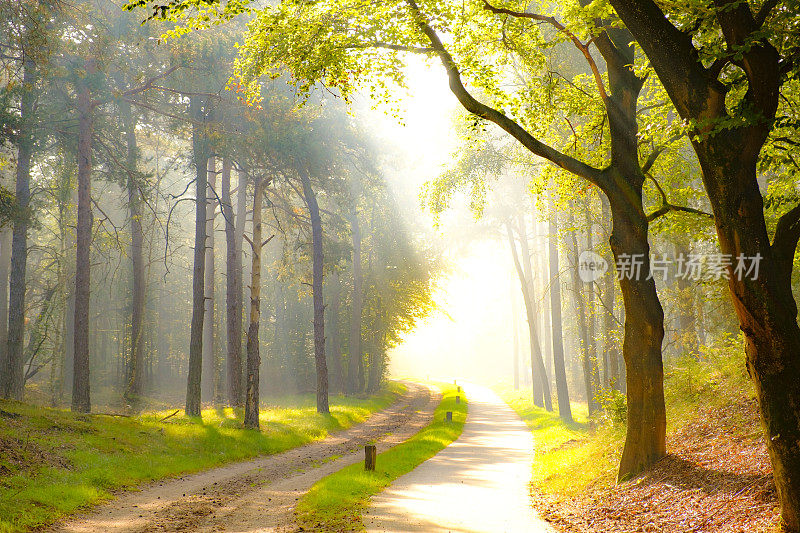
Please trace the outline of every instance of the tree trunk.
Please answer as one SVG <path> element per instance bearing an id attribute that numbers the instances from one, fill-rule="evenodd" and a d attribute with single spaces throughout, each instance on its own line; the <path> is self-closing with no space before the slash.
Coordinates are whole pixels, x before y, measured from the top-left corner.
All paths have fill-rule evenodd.
<path id="1" fill-rule="evenodd" d="M 16 201 L 20 216 L 14 221 L 12 240 L 9 301 L 8 313 L 7 346 L 1 386 L 3 397 L 22 400 L 24 388 L 23 365 L 24 318 L 25 314 L 26 287 L 28 212 L 30 197 L 30 170 L 33 147 L 33 118 L 35 99 L 35 87 L 38 77 L 35 61 L 27 59 L 23 63 L 23 82 L 25 89 L 22 96 L 16 175 Z"/>
<path id="2" fill-rule="evenodd" d="M 628 276 L 623 272 L 619 272 L 625 312 L 625 332 L 623 344 L 623 356 L 626 364 L 627 428 L 625 445 L 620 463 L 619 478 L 623 480 L 640 472 L 666 454 L 666 416 L 663 387 L 663 368 L 661 349 L 664 334 L 663 321 L 663 311 L 657 295 L 654 279 L 646 279 L 650 269 L 650 250 L 647 238 L 648 224 L 640 203 L 619 201 L 611 200 L 613 227 L 610 243 L 618 269 L 621 264 L 620 255 L 625 254 L 642 258 L 641 274 Z M 641 197 L 641 188 L 636 193 Z"/>
<path id="3" fill-rule="evenodd" d="M 579 257 L 580 251 L 577 244 L 576 229 L 570 230 L 571 251 L 573 259 L 570 270 L 572 281 L 573 298 L 578 319 L 578 326 L 580 338 L 579 342 L 580 346 L 582 372 L 586 399 L 590 417 L 597 409 L 595 380 L 593 376 L 590 350 L 588 321 L 586 305 L 586 301 L 583 296 L 584 288 L 584 282 L 580 279 L 579 270 Z M 570 213 L 570 227 L 575 228 L 574 217 Z"/>
<path id="4" fill-rule="evenodd" d="M 212 155 L 207 160 L 207 177 L 206 232 L 204 287 L 205 301 L 203 340 L 203 373 L 207 378 L 202 384 L 202 397 L 208 400 L 216 400 L 216 386 L 218 379 L 218 370 L 215 358 L 216 331 L 215 296 L 215 215 L 217 201 L 215 196 L 217 171 L 216 170 L 216 158 Z"/>
<path id="5" fill-rule="evenodd" d="M 519 360 L 519 338 L 518 323 L 519 319 L 518 315 L 517 302 L 512 282 L 510 298 L 511 308 L 512 343 L 513 355 L 513 376 L 514 390 L 518 390 L 520 385 Z"/>
<path id="6" fill-rule="evenodd" d="M 323 281 L 323 244 L 322 225 L 318 203 L 309 176 L 304 170 L 300 174 L 302 182 L 304 198 L 308 208 L 312 227 L 312 246 L 313 250 L 312 263 L 312 282 L 313 304 L 314 344 L 316 375 L 317 412 L 323 414 L 329 414 L 328 383 L 328 373 L 325 352 Z"/>
<path id="7" fill-rule="evenodd" d="M 206 235 L 207 179 L 208 141 L 204 123 L 206 116 L 205 104 L 199 97 L 193 96 L 190 99 L 190 114 L 194 121 L 192 136 L 193 161 L 196 172 L 196 197 L 195 242 L 193 262 L 192 299 L 192 317 L 191 322 L 186 401 L 185 411 L 187 416 L 201 416 L 201 389 L 203 350 L 203 332 L 205 307 L 204 296 L 205 257 Z"/>
<path id="8" fill-rule="evenodd" d="M 224 158 L 223 162 L 221 190 L 222 210 L 224 217 L 226 241 L 226 301 L 227 351 L 227 393 L 229 404 L 233 406 L 242 406 L 242 401 L 242 363 L 241 359 L 242 319 L 242 258 L 237 239 L 234 215 L 231 196 L 231 170 L 232 164 L 230 158 Z"/>
<path id="9" fill-rule="evenodd" d="M 535 328 L 535 316 L 533 296 L 530 292 L 531 286 L 529 280 L 530 272 L 526 272 L 523 267 L 525 257 L 530 257 L 526 243 L 527 236 L 525 232 L 520 235 L 523 260 L 521 265 L 510 223 L 507 223 L 507 233 L 515 266 L 521 285 L 526 311 L 529 332 L 531 356 L 531 365 L 535 372 L 532 371 L 532 384 L 535 392 L 535 382 L 539 380 L 542 393 L 538 397 L 534 391 L 534 404 L 541 407 L 543 405 L 548 411 L 552 411 L 552 402 L 549 384 L 541 354 Z M 519 226 L 524 229 L 524 223 Z M 528 260 L 528 270 L 530 269 Z"/>
<path id="10" fill-rule="evenodd" d="M 10 226 L 0 228 L 0 370 L 6 375 L 8 366 L 7 364 L 8 340 L 8 319 L 9 275 L 11 263 L 12 249 L 12 239 L 13 231 Z M 4 385 L 0 384 L 0 390 L 4 389 Z M 0 378 L 1 382 L 6 378 Z"/>
<path id="11" fill-rule="evenodd" d="M 119 106 L 124 129 L 127 148 L 126 166 L 129 216 L 131 228 L 131 240 L 130 253 L 132 264 L 132 306 L 129 366 L 129 380 L 124 394 L 127 399 L 134 400 L 142 394 L 144 376 L 143 324 L 145 309 L 145 277 L 142 217 L 141 205 L 142 201 L 137 180 L 137 166 L 138 150 L 135 132 L 136 123 L 129 102 L 121 99 Z"/>
<path id="12" fill-rule="evenodd" d="M 88 413 L 90 409 L 89 315 L 90 295 L 90 249 L 92 237 L 91 183 L 92 159 L 93 113 L 90 88 L 84 84 L 79 90 L 78 99 L 79 126 L 78 141 L 78 204 L 76 238 L 75 314 L 74 323 L 74 352 L 72 406 L 73 411 Z M 94 65 L 90 62 L 86 71 L 94 71 Z"/>
<path id="13" fill-rule="evenodd" d="M 361 347 L 361 330 L 362 292 L 361 253 L 361 236 L 357 213 L 354 209 L 351 218 L 351 229 L 353 248 L 352 264 L 353 274 L 353 288 L 349 343 L 348 366 L 348 393 L 353 394 L 359 392 L 359 368 L 363 365 Z"/>
<path id="14" fill-rule="evenodd" d="M 330 391 L 334 393 L 339 393 L 343 392 L 343 376 L 341 346 L 339 331 L 340 298 L 341 288 L 338 271 L 334 269 L 331 274 L 331 298 L 328 313 L 327 340 L 329 341 L 328 358 L 331 364 L 330 383 Z"/>
<path id="15" fill-rule="evenodd" d="M 247 366 L 245 412 L 244 427 L 252 429 L 259 429 L 259 410 L 260 354 L 259 334 L 260 312 L 262 226 L 262 201 L 265 183 L 262 178 L 255 181 L 253 200 L 252 257 L 249 324 L 247 336 Z"/>
<path id="16" fill-rule="evenodd" d="M 550 214 L 548 224 L 548 230 L 549 236 L 548 241 L 550 312 L 551 312 L 553 361 L 560 417 L 565 421 L 572 421 L 571 409 L 566 374 L 563 344 L 563 336 L 559 263 L 557 214 L 551 197 L 549 201 L 549 208 Z"/>
<path id="17" fill-rule="evenodd" d="M 235 230 L 236 259 L 238 267 L 237 285 L 235 289 L 235 294 L 238 300 L 238 306 L 240 318 L 240 333 L 238 338 L 241 344 L 246 341 L 242 335 L 242 318 L 244 311 L 244 292 L 243 281 L 246 275 L 244 267 L 244 251 L 243 247 L 244 239 L 245 227 L 247 216 L 247 188 L 249 183 L 248 176 L 246 169 L 241 168 L 238 173 L 238 182 Z M 243 405 L 244 401 L 244 381 L 246 381 L 246 355 L 240 359 L 245 359 L 239 369 L 240 381 L 240 386 L 239 405 Z"/>

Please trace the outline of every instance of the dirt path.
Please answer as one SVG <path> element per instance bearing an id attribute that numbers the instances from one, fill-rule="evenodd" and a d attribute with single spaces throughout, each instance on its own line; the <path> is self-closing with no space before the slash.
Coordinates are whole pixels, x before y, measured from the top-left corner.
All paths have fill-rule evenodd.
<path id="1" fill-rule="evenodd" d="M 132 533 L 167 531 L 228 531 L 232 532 L 291 531 L 296 529 L 293 512 L 295 503 L 317 480 L 352 463 L 363 460 L 363 445 L 370 441 L 377 441 L 379 452 L 407 439 L 428 423 L 439 400 L 438 393 L 418 384 L 407 383 L 408 392 L 390 407 L 373 415 L 364 423 L 323 440 L 281 453 L 221 467 L 199 473 L 153 483 L 136 492 L 127 492 L 112 500 L 96 507 L 89 513 L 73 517 L 45 530 L 52 532 L 101 532 Z"/>
<path id="2" fill-rule="evenodd" d="M 537 516 L 530 503 L 528 486 L 534 453 L 532 435 L 516 413 L 491 391 L 482 387 L 466 385 L 464 389 L 469 400 L 468 418 L 461 436 L 455 442 L 408 474 L 399 478 L 385 491 L 374 498 L 364 520 L 368 532 L 400 532 L 413 531 L 436 532 L 504 532 L 549 533 L 553 530 Z"/>

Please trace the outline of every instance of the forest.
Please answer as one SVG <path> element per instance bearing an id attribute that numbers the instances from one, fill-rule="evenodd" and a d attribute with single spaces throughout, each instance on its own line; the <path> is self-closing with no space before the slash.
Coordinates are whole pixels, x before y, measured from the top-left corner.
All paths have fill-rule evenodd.
<path id="1" fill-rule="evenodd" d="M 0 0 L 0 530 L 459 531 L 800 531 L 800 386 L 799 263 L 800 6 L 794 1 L 754 0 L 389 1 L 331 0 Z"/>

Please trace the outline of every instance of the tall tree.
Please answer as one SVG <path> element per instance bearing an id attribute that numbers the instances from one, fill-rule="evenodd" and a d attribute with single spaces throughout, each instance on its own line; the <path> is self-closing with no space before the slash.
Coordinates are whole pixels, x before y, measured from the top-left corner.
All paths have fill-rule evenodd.
<path id="1" fill-rule="evenodd" d="M 205 303 L 204 281 L 205 277 L 205 260 L 207 192 L 207 167 L 209 154 L 208 135 L 206 128 L 209 112 L 206 101 L 198 96 L 191 96 L 189 106 L 190 116 L 193 122 L 192 131 L 192 157 L 196 174 L 195 179 L 195 244 L 194 251 L 192 285 L 192 317 L 191 322 L 186 401 L 185 411 L 187 416 L 201 416 L 201 388 L 203 353 L 203 338 Z"/>
<path id="2" fill-rule="evenodd" d="M 361 257 L 361 233 L 357 208 L 354 207 L 350 219 L 352 243 L 352 265 L 353 283 L 348 351 L 347 391 L 351 394 L 355 394 L 361 390 L 359 375 L 360 362 L 362 358 L 361 336 L 362 322 L 363 288 Z"/>
<path id="3" fill-rule="evenodd" d="M 668 18 L 662 8 L 652 0 L 611 0 L 612 5 L 645 53 L 681 117 L 691 125 L 691 141 L 700 163 L 704 184 L 710 200 L 721 250 L 731 258 L 759 258 L 758 276 L 740 276 L 730 267 L 729 288 L 741 329 L 744 333 L 747 368 L 755 386 L 785 529 L 792 533 L 800 532 L 800 422 L 800 409 L 788 407 L 800 405 L 800 330 L 797 319 L 797 305 L 792 293 L 791 278 L 800 231 L 800 204 L 795 203 L 780 216 L 771 240 L 764 213 L 765 205 L 758 181 L 759 158 L 773 128 L 784 84 L 798 72 L 796 32 L 787 29 L 797 24 L 797 12 L 784 8 L 781 2 L 767 1 L 755 12 L 748 1 L 715 0 L 711 9 L 696 10 L 692 5 L 669 6 L 679 18 Z M 689 15 L 698 20 L 683 27 L 675 27 Z M 700 28 L 708 28 L 694 43 L 695 35 Z M 779 19 L 770 17 L 777 12 L 785 15 Z"/>
<path id="4" fill-rule="evenodd" d="M 561 288 L 559 263 L 557 214 L 554 209 L 551 197 L 549 203 L 550 213 L 548 223 L 548 244 L 549 290 L 552 332 L 552 345 L 554 364 L 554 369 L 560 417 L 566 421 L 572 421 L 572 416 L 566 374 L 563 343 L 563 331 L 561 301 Z"/>
<path id="5" fill-rule="evenodd" d="M 322 223 L 316 195 L 312 187 L 310 176 L 304 168 L 300 173 L 303 190 L 303 196 L 310 216 L 312 231 L 312 290 L 313 306 L 314 346 L 316 373 L 316 394 L 317 412 L 323 414 L 329 414 L 328 387 L 328 371 L 325 350 L 323 283 L 323 246 Z"/>
<path id="6" fill-rule="evenodd" d="M 247 335 L 246 390 L 244 426 L 256 430 L 259 426 L 259 407 L 260 397 L 259 393 L 260 371 L 261 362 L 259 336 L 261 275 L 261 255 L 263 244 L 262 237 L 262 204 L 266 181 L 262 178 L 254 178 L 252 238 L 249 242 L 252 249 L 252 263 L 251 274 L 249 324 Z"/>
<path id="7" fill-rule="evenodd" d="M 237 241 L 236 223 L 240 221 L 234 215 L 231 196 L 231 179 L 232 161 L 227 156 L 223 161 L 221 185 L 221 208 L 224 218 L 226 241 L 226 284 L 227 368 L 227 394 L 229 403 L 234 406 L 240 406 L 242 402 L 242 363 L 241 359 L 242 319 L 242 266 L 241 243 Z M 246 182 L 242 171 L 239 181 L 239 188 L 246 188 Z"/>

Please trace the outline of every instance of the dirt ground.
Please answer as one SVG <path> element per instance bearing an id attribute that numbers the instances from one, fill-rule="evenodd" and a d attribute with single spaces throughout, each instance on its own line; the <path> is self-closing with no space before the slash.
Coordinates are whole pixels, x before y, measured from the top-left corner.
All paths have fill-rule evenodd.
<path id="1" fill-rule="evenodd" d="M 610 488 L 594 487 L 577 497 L 567 498 L 533 492 L 534 507 L 559 531 L 589 533 L 593 532 L 738 533 L 763 533 L 773 531 L 778 522 L 779 510 L 766 447 L 760 430 L 755 401 L 742 399 L 739 404 L 725 409 L 710 409 L 700 415 L 697 420 L 668 439 L 668 449 L 671 453 L 636 480 Z M 748 423 L 741 425 L 741 416 L 731 417 L 732 410 L 745 413 Z"/>
<path id="2" fill-rule="evenodd" d="M 69 518 L 41 531 L 56 532 L 98 532 L 133 533 L 177 531 L 227 531 L 232 532 L 297 531 L 293 511 L 297 500 L 319 479 L 349 464 L 363 460 L 363 445 L 374 441 L 381 452 L 407 439 L 428 423 L 439 400 L 439 393 L 421 385 L 408 382 L 406 394 L 390 407 L 373 415 L 364 423 L 323 440 L 284 452 L 177 478 L 159 481 L 142 487 L 137 491 L 121 493 L 118 497 L 95 507 L 87 513 Z"/>

